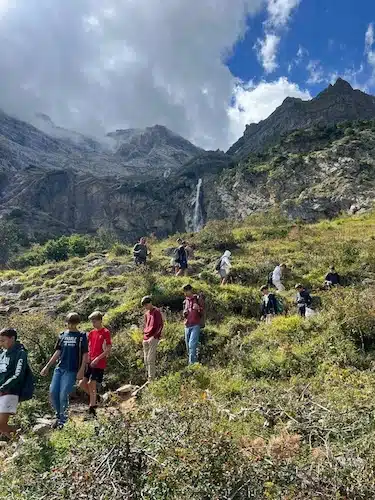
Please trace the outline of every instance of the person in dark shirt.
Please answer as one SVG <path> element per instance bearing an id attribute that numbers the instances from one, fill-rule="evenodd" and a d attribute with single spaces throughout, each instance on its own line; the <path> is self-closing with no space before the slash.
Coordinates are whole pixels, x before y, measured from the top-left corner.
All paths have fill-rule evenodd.
<path id="1" fill-rule="evenodd" d="M 41 372 L 41 376 L 47 376 L 51 366 L 58 362 L 56 366 L 50 387 L 50 395 L 52 403 L 56 413 L 56 420 L 54 424 L 54 428 L 62 428 L 67 420 L 67 413 L 69 402 L 69 395 L 72 391 L 76 380 L 83 380 L 88 357 L 88 344 L 86 334 L 79 331 L 78 328 L 80 321 L 78 313 L 70 313 L 67 317 L 67 330 L 60 335 L 55 348 L 55 352 L 48 363 Z"/>
<path id="2" fill-rule="evenodd" d="M 17 341 L 17 333 L 15 329 L 8 328 L 0 331 L 0 345 L 2 349 L 0 356 L 0 433 L 9 438 L 16 432 L 16 428 L 8 425 L 9 418 L 16 413 L 22 386 L 25 377 L 27 365 L 27 352 L 22 344 Z"/>
<path id="3" fill-rule="evenodd" d="M 186 250 L 187 244 L 185 241 L 177 240 L 179 244 L 180 243 L 178 248 L 176 249 L 175 254 L 175 264 L 176 276 L 183 276 L 187 273 L 188 263 L 188 254 Z"/>
<path id="4" fill-rule="evenodd" d="M 134 246 L 133 251 L 134 260 L 136 265 L 142 265 L 146 264 L 147 260 L 147 258 L 150 254 L 149 250 L 146 243 L 146 238 L 142 237 L 138 243 Z"/>
<path id="5" fill-rule="evenodd" d="M 325 281 L 324 285 L 328 288 L 329 288 L 340 285 L 340 277 L 338 273 L 336 271 L 334 266 L 332 266 L 329 271 L 325 277 Z"/>
<path id="6" fill-rule="evenodd" d="M 310 295 L 307 290 L 306 290 L 302 284 L 296 284 L 295 288 L 297 292 L 296 301 L 298 312 L 301 317 L 305 317 L 306 315 L 306 308 L 311 306 L 312 303 L 312 299 Z"/>
<path id="7" fill-rule="evenodd" d="M 151 296 L 144 296 L 140 304 L 146 309 L 145 318 L 144 331 L 143 346 L 145 367 L 147 372 L 148 381 L 152 381 L 155 377 L 156 371 L 156 357 L 157 347 L 160 340 L 163 327 L 163 318 L 159 309 L 153 306 Z"/>
<path id="8" fill-rule="evenodd" d="M 263 296 L 261 308 L 261 319 L 269 324 L 277 313 L 277 300 L 275 294 L 269 292 L 269 289 L 267 285 L 263 285 L 260 290 Z"/>

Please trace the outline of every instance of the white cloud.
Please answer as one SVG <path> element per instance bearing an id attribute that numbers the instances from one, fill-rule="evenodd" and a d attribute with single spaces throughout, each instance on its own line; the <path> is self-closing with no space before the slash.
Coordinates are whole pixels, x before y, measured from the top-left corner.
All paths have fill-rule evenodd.
<path id="1" fill-rule="evenodd" d="M 280 41 L 280 37 L 276 35 L 267 32 L 264 39 L 258 39 L 257 43 L 255 47 L 257 51 L 257 56 L 264 69 L 266 73 L 271 73 L 276 70 L 278 66 L 277 59 L 277 54 L 278 48 Z"/>
<path id="2" fill-rule="evenodd" d="M 300 4 L 301 0 L 268 0 L 267 5 L 267 9 L 269 16 L 268 20 L 266 21 L 273 29 L 278 28 L 285 27 L 289 21 L 291 17 L 292 13 Z"/>
<path id="3" fill-rule="evenodd" d="M 283 102 L 286 97 L 293 97 L 300 98 L 304 100 L 311 99 L 310 93 L 306 90 L 301 89 L 297 84 L 290 82 L 284 76 L 272 82 L 262 82 L 256 85 L 252 81 L 245 85 L 240 83 L 236 86 L 234 96 L 234 105 L 229 111 L 229 116 L 231 120 L 231 138 L 233 142 L 241 136 L 246 125 L 252 123 L 256 123 L 266 118 Z"/>
<path id="4" fill-rule="evenodd" d="M 223 59 L 246 30 L 246 18 L 264 8 L 264 0 L 212 0 L 204 2 L 192 2 L 188 0 L 54 0 L 52 9 L 50 0 L 19 0 L 0 15 L 0 44 L 5 49 L 0 52 L 0 108 L 29 120 L 37 112 L 47 113 L 59 125 L 94 134 L 101 134 L 114 128 L 143 127 L 159 123 L 165 125 L 203 147 L 228 147 L 229 120 L 227 112 L 235 81 Z"/>
<path id="5" fill-rule="evenodd" d="M 258 59 L 267 73 L 271 73 L 276 70 L 278 66 L 277 59 L 278 48 L 281 40 L 280 33 L 287 25 L 290 20 L 292 13 L 299 5 L 302 0 L 266 0 L 268 17 L 264 24 L 265 32 L 264 39 L 258 39 L 257 43 L 254 48 L 256 49 Z M 289 73 L 290 72 L 294 63 L 290 63 L 288 69 Z"/>
<path id="6" fill-rule="evenodd" d="M 324 71 L 320 63 L 320 61 L 316 60 L 310 60 L 306 68 L 309 73 L 309 76 L 307 82 L 309 84 L 315 84 L 320 83 L 326 80 L 326 75 L 325 77 Z"/>
<path id="7" fill-rule="evenodd" d="M 367 60 L 370 66 L 371 66 L 375 77 L 375 49 L 374 45 L 375 41 L 374 28 L 374 24 L 370 23 L 366 32 L 365 37 L 365 53 L 367 57 Z"/>

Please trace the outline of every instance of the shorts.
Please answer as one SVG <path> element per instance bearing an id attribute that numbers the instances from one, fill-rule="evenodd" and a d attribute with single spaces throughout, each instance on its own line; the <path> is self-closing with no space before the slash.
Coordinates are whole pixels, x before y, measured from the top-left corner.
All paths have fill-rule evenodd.
<path id="1" fill-rule="evenodd" d="M 97 368 L 93 368 L 89 366 L 88 366 L 85 372 L 84 377 L 90 381 L 90 380 L 95 381 L 98 383 L 102 383 L 104 374 L 104 369 Z"/>
<path id="2" fill-rule="evenodd" d="M 19 396 L 17 395 L 4 395 L 0 396 L 0 414 L 16 414 L 17 408 L 19 401 Z"/>
<path id="3" fill-rule="evenodd" d="M 176 265 L 176 267 L 180 268 L 178 269 L 182 269 L 186 270 L 188 268 L 188 264 L 185 262 L 179 263 L 181 262 L 177 262 Z"/>
<path id="4" fill-rule="evenodd" d="M 220 277 L 222 278 L 226 278 L 228 276 L 228 272 L 224 269 L 220 269 L 219 272 Z"/>

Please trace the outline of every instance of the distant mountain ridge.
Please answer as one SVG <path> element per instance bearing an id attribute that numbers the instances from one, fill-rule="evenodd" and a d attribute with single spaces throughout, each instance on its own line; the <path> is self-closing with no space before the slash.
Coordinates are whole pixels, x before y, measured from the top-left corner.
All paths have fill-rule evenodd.
<path id="1" fill-rule="evenodd" d="M 334 85 L 330 85 L 313 99 L 306 101 L 301 99 L 288 97 L 268 118 L 258 123 L 253 123 L 247 126 L 243 136 L 228 150 L 228 154 L 232 155 L 238 158 L 244 158 L 251 153 L 262 151 L 274 143 L 284 134 L 297 129 L 305 129 L 317 124 L 324 125 L 336 124 L 344 121 L 363 120 L 375 118 L 375 97 L 358 90 L 354 90 L 348 82 L 339 78 Z"/>

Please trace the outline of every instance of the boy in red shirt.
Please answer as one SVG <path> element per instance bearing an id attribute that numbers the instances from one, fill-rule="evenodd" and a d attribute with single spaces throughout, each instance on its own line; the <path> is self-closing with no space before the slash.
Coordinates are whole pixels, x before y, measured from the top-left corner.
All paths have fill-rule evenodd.
<path id="1" fill-rule="evenodd" d="M 158 345 L 164 325 L 162 316 L 160 310 L 153 306 L 151 296 L 147 296 L 142 299 L 141 303 L 146 310 L 145 317 L 144 336 L 143 345 L 145 366 L 148 378 L 148 381 L 152 381 L 155 377 L 156 371 L 156 353 Z"/>
<path id="2" fill-rule="evenodd" d="M 89 408 L 88 412 L 90 416 L 96 416 L 97 400 L 97 383 L 102 383 L 104 373 L 107 363 L 107 359 L 111 350 L 111 336 L 109 330 L 103 326 L 103 314 L 99 311 L 95 311 L 88 317 L 92 322 L 94 329 L 89 332 L 88 337 L 88 364 L 85 373 L 84 378 L 79 385 L 89 396 Z"/>

